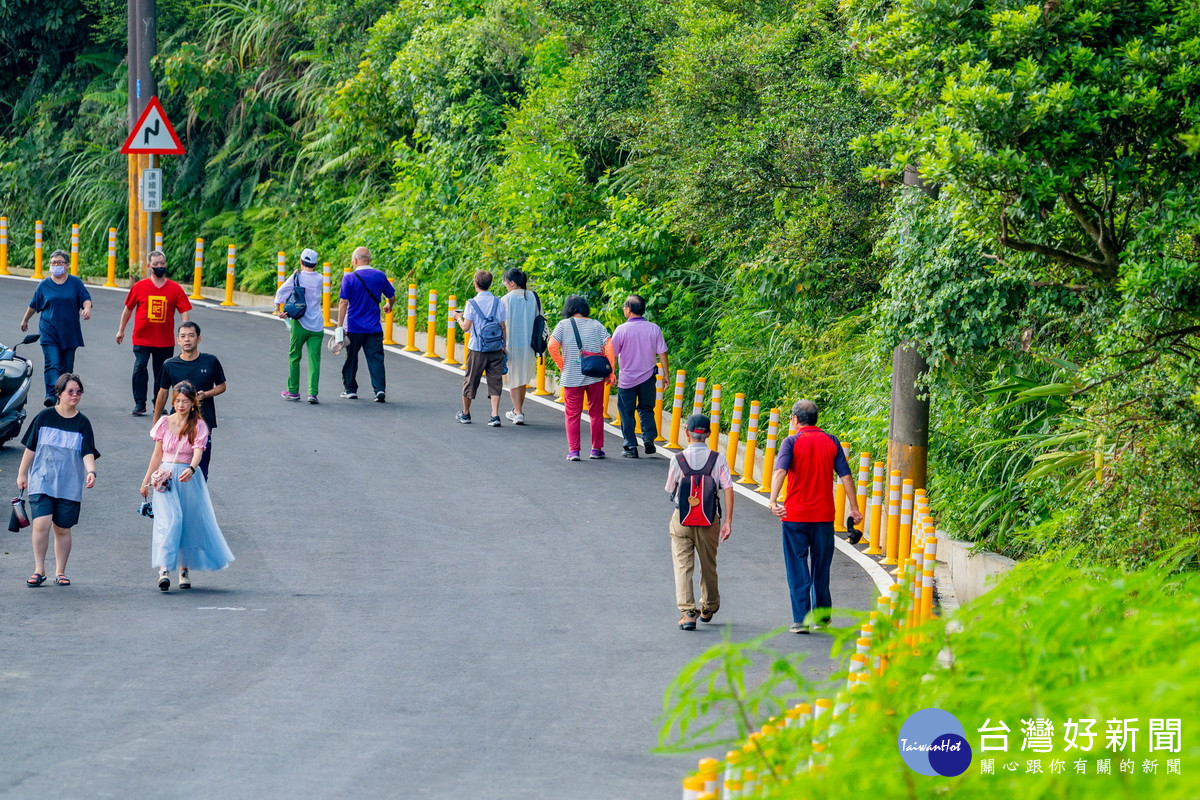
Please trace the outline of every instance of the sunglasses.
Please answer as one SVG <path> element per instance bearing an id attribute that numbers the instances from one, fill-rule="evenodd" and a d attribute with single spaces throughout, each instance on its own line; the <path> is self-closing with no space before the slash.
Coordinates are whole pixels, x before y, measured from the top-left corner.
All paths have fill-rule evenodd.
<path id="1" fill-rule="evenodd" d="M 63 393 L 67 395 L 74 396 L 81 396 L 85 391 L 81 389 L 65 389 Z"/>

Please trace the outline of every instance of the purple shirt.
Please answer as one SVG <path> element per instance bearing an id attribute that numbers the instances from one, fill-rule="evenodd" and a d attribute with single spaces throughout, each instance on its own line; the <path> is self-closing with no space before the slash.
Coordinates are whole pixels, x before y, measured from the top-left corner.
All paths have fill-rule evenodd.
<path id="1" fill-rule="evenodd" d="M 618 388 L 631 388 L 644 382 L 654 375 L 658 355 L 668 352 L 662 332 L 659 326 L 640 317 L 633 317 L 617 327 L 612 335 L 612 343 L 618 362 Z"/>
<path id="2" fill-rule="evenodd" d="M 345 326 L 345 333 L 382 333 L 379 303 L 383 297 L 394 297 L 394 289 L 383 272 L 367 266 L 360 266 L 342 278 L 339 295 L 341 299 L 347 300 L 348 304 Z"/>

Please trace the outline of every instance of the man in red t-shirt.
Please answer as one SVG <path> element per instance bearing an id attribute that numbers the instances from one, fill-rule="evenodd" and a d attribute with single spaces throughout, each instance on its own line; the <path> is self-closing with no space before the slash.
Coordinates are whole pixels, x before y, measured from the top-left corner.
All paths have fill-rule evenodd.
<path id="1" fill-rule="evenodd" d="M 786 438 L 780 447 L 771 481 L 770 509 L 782 522 L 783 551 L 790 593 L 793 618 L 792 633 L 808 633 L 828 623 L 832 603 L 829 588 L 829 578 L 834 548 L 833 522 L 835 513 L 830 475 L 836 475 L 845 488 L 849 512 L 856 523 L 861 523 L 863 516 L 857 505 L 856 493 L 846 458 L 838 439 L 816 426 L 818 411 L 814 402 L 800 399 L 792 407 L 792 417 L 798 427 L 797 433 Z M 783 505 L 777 501 L 785 475 L 788 481 L 788 492 Z M 810 612 L 816 615 L 816 624 L 807 623 Z"/>
<path id="2" fill-rule="evenodd" d="M 152 363 L 155 394 L 160 388 L 158 384 L 162 365 L 174 355 L 175 327 L 174 315 L 178 310 L 181 322 L 188 321 L 191 304 L 185 291 L 175 282 L 166 277 L 166 258 L 161 251 L 155 250 L 148 254 L 147 260 L 152 276 L 138 281 L 130 287 L 115 338 L 118 344 L 122 343 L 128 321 L 135 312 L 132 345 L 135 357 L 132 385 L 134 401 L 133 416 L 142 416 L 146 414 L 148 375 L 147 364 Z"/>

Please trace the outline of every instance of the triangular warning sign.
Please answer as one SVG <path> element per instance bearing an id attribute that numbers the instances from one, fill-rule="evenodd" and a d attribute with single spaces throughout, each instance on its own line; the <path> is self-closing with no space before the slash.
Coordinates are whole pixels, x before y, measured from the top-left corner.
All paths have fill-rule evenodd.
<path id="1" fill-rule="evenodd" d="M 124 154 L 152 154 L 165 155 L 169 154 L 182 155 L 185 151 L 157 96 L 151 98 L 143 113 L 135 125 L 120 152 Z"/>

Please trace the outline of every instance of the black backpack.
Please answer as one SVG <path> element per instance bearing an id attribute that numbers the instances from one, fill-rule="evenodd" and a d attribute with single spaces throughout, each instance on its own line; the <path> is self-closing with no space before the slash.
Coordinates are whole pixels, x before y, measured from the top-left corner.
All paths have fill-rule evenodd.
<path id="1" fill-rule="evenodd" d="M 530 345 L 536 357 L 544 356 L 548 348 L 549 334 L 547 328 L 547 321 L 544 315 L 540 301 L 540 297 L 535 293 L 533 293 L 537 306 L 537 312 L 534 317 L 532 325 Z"/>
<path id="2" fill-rule="evenodd" d="M 307 303 L 304 288 L 299 284 L 298 280 L 299 272 L 294 275 L 293 282 L 293 289 L 292 293 L 284 304 L 283 309 L 285 313 L 289 318 L 298 320 L 305 316 L 307 309 Z"/>
<path id="3" fill-rule="evenodd" d="M 683 452 L 676 455 L 676 459 L 682 473 L 676 492 L 675 498 L 679 511 L 680 525 L 694 527 L 708 527 L 715 524 L 721 512 L 716 483 L 712 473 L 719 453 L 712 450 L 704 467 L 698 470 L 691 468 Z"/>

